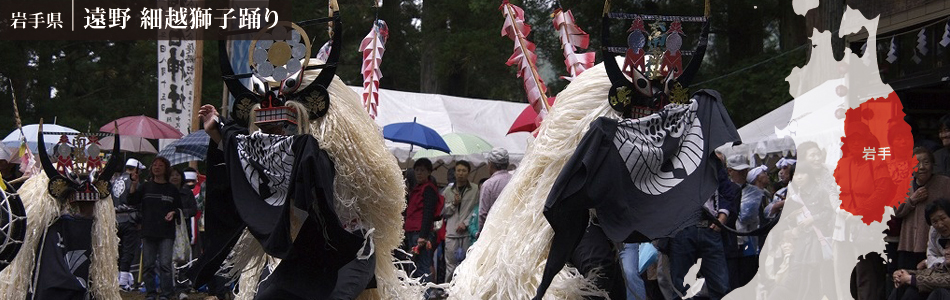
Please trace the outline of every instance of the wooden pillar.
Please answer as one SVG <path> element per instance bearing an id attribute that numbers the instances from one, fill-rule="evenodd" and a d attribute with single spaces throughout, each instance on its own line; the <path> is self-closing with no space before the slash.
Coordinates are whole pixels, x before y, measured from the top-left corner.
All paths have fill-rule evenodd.
<path id="1" fill-rule="evenodd" d="M 203 60 L 203 46 L 204 42 L 199 34 L 198 39 L 196 42 L 196 52 L 194 64 L 195 68 L 194 79 L 195 77 L 193 95 L 193 107 L 191 119 L 192 121 L 191 132 L 194 132 L 202 128 L 202 124 L 197 116 L 198 110 L 202 104 L 201 96 L 202 92 Z M 197 169 L 197 162 L 193 161 L 189 162 L 189 166 Z"/>

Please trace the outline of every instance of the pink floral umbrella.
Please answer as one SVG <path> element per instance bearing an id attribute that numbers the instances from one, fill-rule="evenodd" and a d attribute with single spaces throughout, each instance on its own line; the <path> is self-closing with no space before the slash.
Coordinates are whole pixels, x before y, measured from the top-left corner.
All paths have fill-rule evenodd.
<path id="1" fill-rule="evenodd" d="M 131 116 L 125 117 L 109 122 L 99 129 L 103 132 L 114 132 L 117 126 L 119 135 L 135 136 L 152 139 L 176 139 L 180 138 L 184 135 L 169 124 L 153 118 L 142 115 L 138 116 Z"/>

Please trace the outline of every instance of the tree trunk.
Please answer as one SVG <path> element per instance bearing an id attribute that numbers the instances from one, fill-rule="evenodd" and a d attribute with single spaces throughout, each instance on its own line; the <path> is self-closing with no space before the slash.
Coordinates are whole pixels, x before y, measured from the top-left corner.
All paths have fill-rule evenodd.
<path id="1" fill-rule="evenodd" d="M 793 9 L 791 1 L 783 1 L 779 3 L 780 25 L 780 49 L 782 52 L 791 50 L 808 42 L 808 33 L 806 25 L 805 18 L 795 13 Z"/>
<path id="2" fill-rule="evenodd" d="M 756 8 L 754 2 L 742 0 L 731 0 L 727 2 L 728 21 L 727 19 L 727 34 L 729 41 L 729 64 L 739 63 L 746 59 L 753 57 L 762 53 L 764 46 L 764 26 L 762 9 Z"/>
<path id="3" fill-rule="evenodd" d="M 809 11 L 806 15 L 805 28 L 813 28 L 819 31 L 830 31 L 832 34 L 831 42 L 834 55 L 836 60 L 840 60 L 843 56 L 843 52 L 845 45 L 844 39 L 839 37 L 837 31 L 839 30 L 841 21 L 846 5 L 844 0 L 833 0 L 829 1 L 822 1 L 818 7 Z M 810 36 L 815 32 L 811 30 L 805 33 Z"/>
<path id="4" fill-rule="evenodd" d="M 440 93 L 440 83 L 437 65 L 438 61 L 437 57 L 441 42 L 441 31 L 444 27 L 445 23 L 437 12 L 438 6 L 437 1 L 430 0 L 423 2 L 422 9 L 422 24 L 421 28 L 422 36 L 422 55 L 420 61 L 420 92 L 425 93 Z"/>

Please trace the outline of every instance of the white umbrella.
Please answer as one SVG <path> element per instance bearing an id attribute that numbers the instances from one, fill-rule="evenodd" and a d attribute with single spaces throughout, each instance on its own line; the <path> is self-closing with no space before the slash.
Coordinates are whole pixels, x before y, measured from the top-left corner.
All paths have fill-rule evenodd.
<path id="1" fill-rule="evenodd" d="M 0 160 L 7 160 L 9 163 L 18 164 L 20 163 L 20 157 L 16 155 L 18 154 L 16 149 L 9 149 L 2 147 L 0 147 Z"/>
<path id="2" fill-rule="evenodd" d="M 126 135 L 120 135 L 120 151 L 139 153 L 145 153 L 154 154 L 158 153 L 157 149 L 145 138 Z M 113 136 L 107 136 L 99 140 L 100 148 L 105 151 L 109 151 L 113 150 L 115 137 Z"/>
<path id="3" fill-rule="evenodd" d="M 428 158 L 433 161 L 438 160 L 442 160 L 448 162 L 458 159 L 465 159 L 471 161 L 476 161 L 480 162 L 484 161 L 483 154 L 492 150 L 493 146 L 480 137 L 472 134 L 462 133 L 450 133 L 441 136 L 452 152 L 448 153 L 433 149 L 427 149 L 418 151 L 412 156 L 414 160 L 424 158 Z"/>
<path id="4" fill-rule="evenodd" d="M 44 124 L 43 130 L 44 132 L 44 140 L 48 149 L 51 149 L 54 145 L 58 143 L 62 134 L 67 133 L 75 134 L 80 132 L 68 127 L 52 124 Z M 38 124 L 33 124 L 29 125 L 23 126 L 22 131 L 25 136 L 28 148 L 35 153 L 37 152 L 37 146 L 39 126 Z M 15 129 L 2 140 L 3 147 L 9 149 L 15 149 L 19 147 L 21 143 L 21 133 L 20 129 Z M 68 138 L 71 142 L 75 135 L 67 135 Z"/>

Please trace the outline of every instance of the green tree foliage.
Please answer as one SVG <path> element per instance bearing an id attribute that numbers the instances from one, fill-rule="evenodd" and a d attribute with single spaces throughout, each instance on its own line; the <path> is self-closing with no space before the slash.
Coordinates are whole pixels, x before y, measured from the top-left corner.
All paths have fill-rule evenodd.
<path id="1" fill-rule="evenodd" d="M 0 128 L 0 132 L 6 134 L 15 128 L 12 97 L 12 91 L 16 91 L 18 107 L 24 125 L 38 122 L 42 117 L 46 123 L 56 123 L 81 130 L 91 129 L 95 131 L 107 122 L 123 116 L 144 114 L 154 117 L 157 113 L 156 98 L 157 90 L 155 65 L 157 44 L 153 41 L 123 42 L 84 41 L 60 41 L 12 42 L 0 42 L 0 81 Z"/>
<path id="2" fill-rule="evenodd" d="M 377 16 L 387 22 L 390 32 L 382 65 L 381 88 L 415 92 L 423 91 L 467 97 L 527 102 L 516 68 L 504 64 L 512 52 L 512 42 L 501 34 L 503 19 L 499 0 L 444 1 L 385 0 L 381 9 L 374 8 L 371 1 L 341 1 L 344 28 L 343 53 L 338 74 L 348 85 L 362 86 L 360 42 L 367 34 Z M 42 118 L 81 130 L 96 129 L 110 120 L 129 115 L 157 115 L 156 42 L 152 41 L 3 41 L 0 45 L 0 133 L 9 133 L 14 127 L 11 96 L 15 89 L 23 124 L 37 123 Z M 784 79 L 793 66 L 803 65 L 804 19 L 790 12 L 790 1 L 712 0 L 712 32 L 709 52 L 692 89 L 711 88 L 721 91 L 737 125 L 741 126 L 790 100 Z M 564 0 L 512 0 L 525 9 L 527 22 L 534 29 L 528 38 L 537 44 L 538 65 L 553 97 L 570 82 L 559 78 L 567 73 L 551 15 L 556 7 L 572 10 L 577 22 L 591 36 L 590 51 L 595 51 L 600 62 L 602 1 Z M 661 0 L 657 1 L 613 1 L 611 10 L 649 14 L 698 15 L 703 13 L 703 0 Z M 220 105 L 223 85 L 221 81 L 216 41 L 206 41 L 203 52 L 202 102 Z M 294 22 L 327 16 L 326 3 L 321 1 L 295 1 Z M 325 24 L 307 27 L 316 51 L 327 39 Z M 630 23 L 614 22 L 615 44 L 622 43 Z M 698 29 L 687 27 L 686 49 L 694 46 Z"/>

